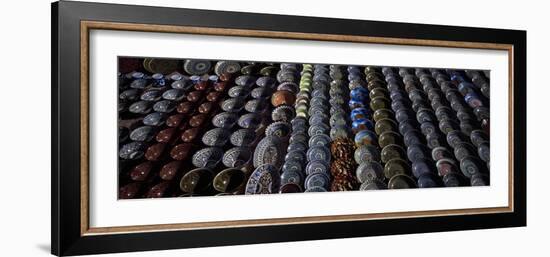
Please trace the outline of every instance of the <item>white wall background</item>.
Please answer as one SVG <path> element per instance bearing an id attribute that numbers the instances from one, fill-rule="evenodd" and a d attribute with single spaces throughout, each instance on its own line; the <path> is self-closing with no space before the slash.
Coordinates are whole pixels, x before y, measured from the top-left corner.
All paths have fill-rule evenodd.
<path id="1" fill-rule="evenodd" d="M 348 0 L 310 2 L 291 0 L 261 1 L 167 0 L 163 1 L 131 0 L 105 1 L 110 2 L 148 4 L 194 8 L 299 15 L 454 25 L 519 29 L 528 30 L 528 159 L 528 228 L 518 228 L 436 233 L 300 242 L 221 247 L 120 254 L 116 256 L 217 256 L 286 256 L 295 255 L 322 256 L 365 255 L 379 256 L 386 255 L 423 256 L 518 255 L 548 256 L 548 230 L 550 226 L 550 207 L 548 197 L 550 193 L 550 176 L 547 147 L 550 143 L 547 136 L 549 126 L 547 108 L 550 91 L 548 65 L 550 41 L 548 6 L 542 1 L 503 1 L 493 2 L 474 0 L 463 0 L 446 5 L 441 1 L 394 1 L 390 0 L 369 2 Z M 49 254 L 50 230 L 50 54 L 50 0 L 22 0 L 5 2 L 0 12 L 2 39 L 0 45 L 0 74 L 3 78 L 0 83 L 0 177 L 0 201 L 1 205 L 0 220 L 0 256 L 45 256 Z"/>

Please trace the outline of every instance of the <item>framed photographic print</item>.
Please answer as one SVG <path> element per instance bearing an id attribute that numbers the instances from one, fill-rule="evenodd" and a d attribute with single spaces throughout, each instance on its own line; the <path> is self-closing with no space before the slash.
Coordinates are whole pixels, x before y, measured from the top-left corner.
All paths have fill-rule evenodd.
<path id="1" fill-rule="evenodd" d="M 61 1 L 52 4 L 52 254 L 69 255 L 214 246 L 520 226 L 526 225 L 526 104 L 526 35 L 525 31 L 214 11 Z"/>

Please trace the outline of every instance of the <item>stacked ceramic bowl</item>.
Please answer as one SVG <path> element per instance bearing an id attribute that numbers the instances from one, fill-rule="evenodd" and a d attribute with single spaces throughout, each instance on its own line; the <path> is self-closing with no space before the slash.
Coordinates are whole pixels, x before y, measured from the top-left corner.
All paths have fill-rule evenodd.
<path id="1" fill-rule="evenodd" d="M 312 80 L 312 88 L 310 104 L 308 111 L 309 120 L 308 137 L 307 164 L 305 171 L 307 175 L 304 184 L 306 192 L 319 192 L 328 191 L 330 187 L 330 159 L 331 161 L 330 144 L 331 139 L 329 135 L 330 131 L 329 120 L 329 92 L 330 82 L 329 69 L 327 65 L 314 65 L 313 78 L 309 72 L 305 79 Z"/>
<path id="2" fill-rule="evenodd" d="M 350 91 L 350 96 L 348 104 L 350 110 L 350 118 L 352 123 L 351 127 L 354 135 L 354 143 L 356 147 L 353 157 L 357 166 L 355 173 L 359 184 L 361 182 L 361 190 L 384 188 L 380 175 L 382 171 L 380 164 L 380 154 L 377 143 L 377 139 L 374 131 L 374 124 L 372 118 L 372 112 L 369 106 L 370 101 L 368 87 L 367 83 L 359 67 L 353 66 L 347 67 L 349 84 L 348 87 Z"/>
<path id="3" fill-rule="evenodd" d="M 484 70 L 485 71 L 471 70 L 465 70 L 465 72 L 469 79 L 470 79 L 477 89 L 486 99 L 490 99 L 490 90 L 489 75 L 490 71 Z"/>
<path id="4" fill-rule="evenodd" d="M 371 114 L 370 119 L 373 125 L 373 130 L 378 136 L 378 140 L 369 144 L 362 145 L 357 151 L 356 160 L 362 162 L 357 170 L 357 174 L 358 178 L 362 184 L 360 190 L 367 190 L 386 189 L 387 185 L 385 181 L 384 169 L 381 163 L 382 159 L 380 149 L 384 149 L 387 145 L 399 143 L 399 137 L 394 134 L 395 124 L 393 117 L 393 113 L 389 108 L 388 91 L 386 90 L 382 75 L 378 69 L 370 66 L 365 68 L 364 71 L 367 89 L 369 90 L 368 103 L 364 108 L 368 108 Z M 391 166 L 386 165 L 387 169 Z"/>
<path id="5" fill-rule="evenodd" d="M 287 193 L 302 192 L 304 189 L 304 180 L 306 176 L 305 171 L 307 161 L 306 153 L 308 146 L 308 115 L 307 111 L 310 103 L 310 94 L 312 87 L 312 78 L 313 66 L 309 64 L 303 64 L 300 79 L 296 101 L 294 107 L 296 113 L 295 117 L 291 120 L 292 131 L 288 146 L 284 164 L 282 168 L 281 179 L 281 184 L 280 193 Z"/>
<path id="6" fill-rule="evenodd" d="M 155 74 L 151 76 L 141 72 L 131 72 L 123 76 L 123 83 L 119 85 L 119 139 L 120 149 L 119 153 L 120 163 L 119 171 L 123 171 L 124 175 L 120 180 L 122 185 L 119 189 L 119 198 L 131 198 L 149 195 L 154 198 L 156 194 L 150 194 L 152 188 L 167 188 L 170 183 L 165 183 L 161 186 L 156 186 L 159 181 L 158 174 L 151 171 L 158 168 L 157 157 L 151 153 L 164 151 L 165 145 L 154 141 L 155 135 L 164 124 L 169 112 L 174 109 L 162 109 L 158 101 L 165 101 L 172 104 L 170 100 L 163 98 L 163 94 L 169 90 L 165 83 L 163 74 Z M 178 90 L 178 98 L 185 92 Z M 165 94 L 168 97 L 173 90 Z"/>
<path id="7" fill-rule="evenodd" d="M 330 170 L 333 178 L 331 185 L 331 191 L 347 191 L 356 189 L 358 186 L 357 179 L 355 175 L 356 164 L 352 161 L 355 149 L 354 141 L 351 138 L 349 126 L 350 124 L 348 116 L 349 110 L 347 104 L 349 100 L 349 94 L 348 83 L 345 67 L 337 65 L 330 65 L 329 72 L 331 78 L 329 94 L 330 96 L 330 121 L 329 119 L 330 129 L 331 147 L 332 161 Z"/>
<path id="8" fill-rule="evenodd" d="M 464 97 L 464 99 L 467 104 L 472 110 L 476 118 L 481 124 L 481 130 L 476 130 L 476 132 L 470 131 L 469 135 L 475 134 L 471 137 L 471 141 L 477 148 L 478 155 L 481 160 L 486 163 L 487 169 L 490 169 L 490 149 L 488 137 L 490 120 L 489 111 L 489 83 L 487 78 L 485 78 L 484 73 L 477 71 L 473 71 L 467 70 L 465 73 L 470 80 L 471 78 L 472 84 L 461 76 L 462 80 L 458 86 L 459 91 Z M 470 123 L 476 124 L 475 120 Z"/>
<path id="9" fill-rule="evenodd" d="M 454 148 L 462 142 L 466 143 L 468 139 L 467 134 L 461 129 L 459 116 L 464 117 L 471 115 L 465 113 L 466 110 L 459 100 L 460 95 L 454 87 L 453 83 L 449 81 L 449 77 L 444 71 L 433 69 L 430 71 L 432 80 L 428 76 L 423 76 L 422 80 L 429 93 L 432 109 L 435 109 L 436 118 L 439 123 L 438 127 L 445 136 L 446 142 L 437 147 L 432 150 L 432 156 L 436 163 L 436 168 L 440 177 L 446 187 L 466 185 L 469 184 L 466 178 L 461 171 L 460 164 L 461 160 L 454 155 Z M 425 84 L 431 85 L 434 78 L 438 86 L 434 90 Z M 468 127 L 462 126 L 466 130 L 470 130 Z M 464 144 L 465 149 L 470 147 Z"/>
<path id="10" fill-rule="evenodd" d="M 425 90 L 434 86 L 422 75 L 428 74 L 428 71 L 424 69 L 417 69 L 401 68 L 400 71 L 406 91 L 415 115 L 413 116 L 411 112 L 401 111 L 399 113 L 401 121 L 411 123 L 414 132 L 409 133 L 412 135 L 407 146 L 407 157 L 412 164 L 412 175 L 416 178 L 418 187 L 424 188 L 429 187 L 437 187 L 442 185 L 441 180 L 437 175 L 434 159 L 431 153 L 435 148 L 444 146 L 444 136 L 438 128 L 436 116 Z M 418 141 L 415 136 L 421 136 Z M 422 77 L 422 82 L 417 78 Z"/>
<path id="11" fill-rule="evenodd" d="M 137 186 L 131 183 L 120 188 L 120 194 L 122 198 L 131 197 L 158 197 L 178 195 L 177 182 L 181 176 L 183 167 L 188 165 L 186 161 L 189 154 L 195 147 L 195 141 L 200 135 L 207 121 L 214 110 L 211 106 L 216 104 L 225 89 L 225 82 L 219 81 L 219 77 L 206 75 L 189 77 L 176 72 L 167 75 L 153 74 L 150 78 L 150 83 L 144 87 L 140 97 L 140 101 L 131 105 L 129 111 L 140 118 L 144 125 L 133 129 L 130 135 L 133 139 L 138 139 L 147 144 L 143 149 L 143 157 L 146 161 L 133 166 L 129 171 L 129 178 L 135 183 L 141 184 L 139 192 L 132 192 Z M 125 159 L 128 149 L 122 146 L 120 158 Z M 135 86 L 141 87 L 143 78 L 139 78 L 138 82 L 130 82 Z M 128 126 L 130 120 L 120 120 L 119 125 Z M 123 119 L 129 115 L 123 112 L 118 115 Z M 152 105 L 152 110 L 141 108 L 148 105 Z M 134 151 L 127 156 L 139 157 Z M 155 69 L 160 67 L 157 63 L 151 62 L 156 65 Z"/>
<path id="12" fill-rule="evenodd" d="M 430 154 L 425 153 L 426 148 L 413 146 L 408 152 L 413 163 L 413 174 L 418 180 L 418 187 L 451 186 L 458 186 L 460 178 L 455 165 L 456 161 L 448 150 L 448 146 L 445 140 L 445 131 L 449 131 L 449 126 L 453 126 L 455 123 L 451 116 L 447 121 L 444 121 L 447 116 L 439 115 L 447 107 L 439 108 L 445 106 L 446 102 L 441 91 L 427 69 L 417 69 L 414 71 L 415 77 L 408 73 L 409 94 L 409 98 L 413 103 L 414 106 L 419 106 L 415 116 L 417 121 L 420 125 L 420 131 L 425 136 L 426 145 L 429 150 Z M 440 117 L 444 126 L 440 126 Z M 439 179 L 434 176 L 439 174 Z M 452 173 L 446 177 L 446 173 Z"/>
<path id="13" fill-rule="evenodd" d="M 219 94 L 214 95 L 210 93 L 206 94 L 206 100 L 211 104 L 199 104 L 198 108 L 200 115 L 192 118 L 190 121 L 200 119 L 204 125 L 194 128 L 194 131 L 184 131 L 181 137 L 181 141 L 192 143 L 201 143 L 201 149 L 195 152 L 191 159 L 191 164 L 197 168 L 187 171 L 181 179 L 179 185 L 185 196 L 200 194 L 210 194 L 212 184 L 213 176 L 217 174 L 222 166 L 222 161 L 226 144 L 233 129 L 237 121 L 238 113 L 242 108 L 243 103 L 243 99 L 230 97 L 226 94 L 227 88 L 233 86 L 231 78 L 231 74 L 226 73 L 219 77 L 224 81 L 214 83 L 214 85 L 203 84 L 199 82 L 195 87 L 199 89 L 203 88 L 213 88 L 217 89 Z M 186 62 L 187 65 L 196 64 L 196 68 L 201 68 L 204 62 Z M 199 70 L 193 71 L 190 66 L 185 66 L 186 72 L 199 72 Z M 182 111 L 186 109 L 184 106 L 180 106 Z M 218 77 L 211 74 L 210 78 Z M 210 110 L 210 114 L 205 110 Z"/>
<path id="14" fill-rule="evenodd" d="M 213 170 L 214 177 L 212 181 L 213 188 L 222 195 L 235 193 L 239 193 L 243 190 L 247 172 L 250 169 L 252 161 L 252 148 L 256 135 L 255 131 L 260 125 L 262 120 L 259 114 L 250 113 L 244 109 L 246 103 L 252 99 L 251 92 L 255 84 L 256 77 L 249 75 L 241 75 L 236 78 L 227 93 L 227 97 L 221 102 L 220 107 L 223 112 L 215 116 L 214 128 L 210 129 L 203 135 L 202 140 L 203 144 L 212 147 L 221 147 L 224 151 L 221 161 L 221 171 L 217 169 Z M 216 65 L 217 74 L 226 69 L 233 70 L 241 65 L 224 62 L 218 62 Z M 230 117 L 231 121 L 236 120 L 236 124 L 232 122 L 232 125 L 218 127 L 217 125 L 220 117 Z M 184 186 L 184 180 L 188 178 L 185 176 L 182 185 L 182 189 Z"/>
<path id="15" fill-rule="evenodd" d="M 245 194 L 266 194 L 279 192 L 281 182 L 280 173 L 292 129 L 290 122 L 294 115 L 294 109 L 295 97 L 297 89 L 296 83 L 299 77 L 297 65 L 291 64 L 281 64 L 276 77 L 277 78 L 276 91 L 271 95 L 271 104 L 274 109 L 271 113 L 272 122 L 265 130 L 265 136 L 258 144 L 254 152 L 254 165 L 255 169 L 248 180 L 246 187 Z"/>
<path id="16" fill-rule="evenodd" d="M 453 132 L 454 140 L 452 145 L 454 154 L 460 164 L 460 169 L 465 176 L 470 179 L 470 185 L 488 185 L 488 171 L 489 151 L 488 138 L 485 134 L 489 129 L 489 108 L 487 106 L 489 102 L 482 94 L 478 94 L 478 88 L 468 81 L 462 72 L 454 70 L 446 70 L 451 80 L 446 89 L 446 95 L 459 121 L 460 132 Z"/>
<path id="17" fill-rule="evenodd" d="M 383 91 L 388 96 L 377 96 L 380 101 L 385 107 L 376 111 L 379 112 L 386 109 L 385 113 L 389 113 L 390 108 L 393 112 L 393 118 L 388 115 L 382 119 L 378 119 L 377 130 L 380 136 L 381 155 L 381 159 L 384 164 L 384 174 L 388 182 L 388 189 L 395 189 L 416 187 L 416 183 L 412 177 L 411 172 L 411 166 L 407 159 L 407 153 L 405 149 L 415 144 L 420 144 L 422 138 L 417 129 L 417 125 L 412 117 L 414 117 L 414 112 L 411 107 L 406 91 L 401 78 L 394 68 L 386 67 L 382 68 L 383 78 L 379 74 L 376 81 L 384 81 L 373 84 L 385 84 L 387 91 Z"/>

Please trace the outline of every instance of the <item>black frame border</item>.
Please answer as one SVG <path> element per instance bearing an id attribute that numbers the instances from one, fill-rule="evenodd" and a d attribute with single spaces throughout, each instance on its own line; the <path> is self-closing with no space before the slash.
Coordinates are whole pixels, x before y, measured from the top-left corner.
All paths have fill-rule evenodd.
<path id="1" fill-rule="evenodd" d="M 52 184 L 51 233 L 51 253 L 57 255 L 72 255 L 216 246 L 355 237 L 511 227 L 526 226 L 526 31 L 463 27 L 372 21 L 218 11 L 158 7 L 62 1 L 52 3 L 51 15 L 52 35 L 51 41 L 52 67 L 52 147 L 51 180 Z M 513 121 L 514 212 L 506 213 L 465 215 L 322 223 L 173 231 L 92 235 L 81 236 L 80 231 L 80 45 L 80 20 L 222 28 L 364 36 L 398 38 L 509 44 L 513 45 Z"/>

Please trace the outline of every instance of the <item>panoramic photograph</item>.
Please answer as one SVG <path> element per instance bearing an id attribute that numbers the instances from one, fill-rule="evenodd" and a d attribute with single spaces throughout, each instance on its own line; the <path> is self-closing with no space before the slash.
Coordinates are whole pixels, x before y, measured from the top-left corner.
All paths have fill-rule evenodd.
<path id="1" fill-rule="evenodd" d="M 483 186 L 490 186 L 490 71 L 485 70 L 409 67 L 366 66 L 323 63 L 283 63 L 228 60 L 175 59 L 120 56 L 118 64 L 118 199 L 214 196 L 407 189 Z"/>

